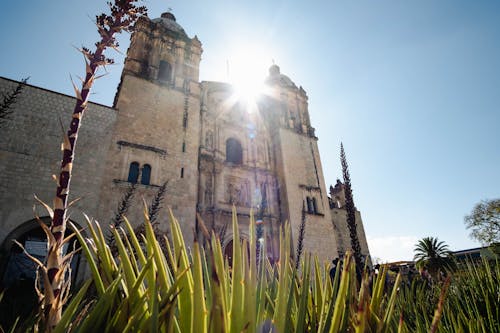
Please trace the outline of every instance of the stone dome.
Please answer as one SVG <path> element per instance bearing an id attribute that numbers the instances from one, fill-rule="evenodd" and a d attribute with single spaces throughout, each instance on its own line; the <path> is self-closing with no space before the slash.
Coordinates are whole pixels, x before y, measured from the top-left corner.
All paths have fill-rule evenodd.
<path id="1" fill-rule="evenodd" d="M 281 86 L 285 87 L 298 88 L 295 84 L 289 77 L 285 75 L 280 73 L 280 68 L 278 65 L 274 64 L 269 68 L 269 75 L 267 79 L 266 78 L 266 83 L 271 85 L 275 84 L 279 84 Z"/>
<path id="2" fill-rule="evenodd" d="M 179 33 L 185 36 L 187 36 L 187 35 L 183 28 L 176 21 L 176 19 L 174 15 L 170 12 L 164 12 L 166 13 L 162 13 L 160 18 L 153 19 L 152 21 L 155 23 L 160 24 L 165 28 L 172 31 Z"/>

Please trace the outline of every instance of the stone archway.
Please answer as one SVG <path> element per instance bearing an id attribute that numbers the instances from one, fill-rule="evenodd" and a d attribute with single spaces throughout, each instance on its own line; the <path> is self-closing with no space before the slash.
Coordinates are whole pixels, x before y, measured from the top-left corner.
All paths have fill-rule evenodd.
<path id="1" fill-rule="evenodd" d="M 22 244 L 29 254 L 44 262 L 47 250 L 46 236 L 43 230 L 35 219 L 33 219 L 20 225 L 10 232 L 0 247 L 1 251 L 0 262 L 0 292 L 4 293 L 3 299 L 0 308 L 0 324 L 4 327 L 10 327 L 18 316 L 22 320 L 30 317 L 37 308 L 38 298 L 35 289 L 36 269 L 36 265 L 23 251 L 14 241 L 15 240 Z M 81 254 L 77 253 L 71 262 L 72 282 L 76 280 L 80 266 Z M 76 240 L 66 246 L 63 251 L 68 253 L 78 246 Z M 50 222 L 50 217 L 44 217 L 40 219 L 48 225 Z M 67 230 L 65 234 L 70 235 L 72 230 Z"/>

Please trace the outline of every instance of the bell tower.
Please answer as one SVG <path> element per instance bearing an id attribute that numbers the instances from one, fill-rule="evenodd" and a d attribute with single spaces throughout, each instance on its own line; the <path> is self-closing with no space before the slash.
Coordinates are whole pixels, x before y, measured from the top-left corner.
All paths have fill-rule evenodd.
<path id="1" fill-rule="evenodd" d="M 104 220 L 109 220 L 109 216 L 113 216 L 113 207 L 117 207 L 119 200 L 131 183 L 136 183 L 135 198 L 127 217 L 137 225 L 143 222 L 142 209 L 142 197 L 149 203 L 163 183 L 168 182 L 164 201 L 178 219 L 186 236 L 192 234 L 196 216 L 196 199 L 198 183 L 197 169 L 200 120 L 200 96 L 199 67 L 202 50 L 201 43 L 196 36 L 190 39 L 172 13 L 168 12 L 155 19 L 141 17 L 135 25 L 114 104 L 117 115 L 107 162 L 108 170 L 101 186 L 108 188 L 101 201 Z M 160 229 L 166 229 L 167 216 L 162 215 Z M 162 210 L 160 214 L 165 214 L 166 210 Z"/>
<path id="2" fill-rule="evenodd" d="M 306 221 L 304 245 L 305 250 L 317 254 L 321 258 L 335 258 L 338 254 L 338 248 L 330 215 L 329 205 L 317 142 L 315 131 L 310 122 L 307 94 L 302 87 L 297 87 L 289 77 L 281 73 L 280 68 L 276 65 L 271 65 L 266 83 L 271 89 L 273 95 L 267 98 L 264 109 L 264 113 L 270 124 L 272 140 L 272 150 L 275 157 L 275 168 L 279 184 L 279 191 L 281 206 L 281 217 L 282 221 L 288 220 L 291 224 L 293 244 L 297 242 L 303 209 Z"/>
<path id="3" fill-rule="evenodd" d="M 180 88 L 184 87 L 186 81 L 199 82 L 199 67 L 202 50 L 201 43 L 196 36 L 193 38 L 189 38 L 183 28 L 177 23 L 174 15 L 169 12 L 161 14 L 161 17 L 152 20 L 143 17 L 137 23 L 135 27 L 135 31 L 132 36 L 130 47 L 127 53 L 123 75 L 131 74 L 161 85 Z"/>

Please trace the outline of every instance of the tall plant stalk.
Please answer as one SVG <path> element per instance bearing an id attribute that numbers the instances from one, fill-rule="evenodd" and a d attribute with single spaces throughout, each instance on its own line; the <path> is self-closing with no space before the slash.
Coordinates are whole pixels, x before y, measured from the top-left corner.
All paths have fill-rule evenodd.
<path id="1" fill-rule="evenodd" d="M 153 226 L 156 224 L 156 221 L 158 217 L 158 214 L 162 206 L 162 203 L 164 199 L 166 192 L 168 181 L 166 181 L 159 187 L 157 192 L 155 196 L 152 201 L 148 211 L 149 213 L 149 220 Z"/>
<path id="2" fill-rule="evenodd" d="M 130 183 L 120 202 L 114 217 L 111 223 L 115 228 L 121 225 L 127 212 L 130 207 L 131 201 L 135 193 L 136 185 L 135 183 Z"/>
<path id="3" fill-rule="evenodd" d="M 49 211 L 52 218 L 50 229 L 44 228 L 48 238 L 48 250 L 46 266 L 42 268 L 44 283 L 43 317 L 45 322 L 46 331 L 51 331 L 61 319 L 61 310 L 65 301 L 63 297 L 64 289 L 68 286 L 65 281 L 69 263 L 71 257 L 62 255 L 62 246 L 65 242 L 64 237 L 67 221 L 66 213 L 68 205 L 68 198 L 76 144 L 80 125 L 88 103 L 88 98 L 99 68 L 113 63 L 113 60 L 105 57 L 103 52 L 108 48 L 116 49 L 118 45 L 115 35 L 124 31 L 131 31 L 136 20 L 142 15 L 146 15 L 146 7 L 136 7 L 136 1 L 128 0 L 115 0 L 114 3 L 108 2 L 111 14 L 102 14 L 96 17 L 96 24 L 100 39 L 95 45 L 94 52 L 87 48 L 80 49 L 85 58 L 86 68 L 86 75 L 79 90 L 73 82 L 76 96 L 76 102 L 69 127 L 63 139 L 62 150 L 63 151 L 59 177 L 57 179 L 57 188 L 53 206 Z"/>
<path id="4" fill-rule="evenodd" d="M 124 221 L 127 212 L 130 207 L 131 201 L 135 193 L 136 185 L 135 183 L 130 183 L 119 204 L 116 211 L 115 215 L 111 221 L 110 225 L 114 228 L 118 228 Z M 115 251 L 116 245 L 112 233 L 107 234 L 107 241 L 110 247 Z"/>
<path id="5" fill-rule="evenodd" d="M 16 87 L 16 88 L 9 93 L 6 94 L 2 94 L 2 100 L 0 103 L 0 126 L 4 124 L 8 118 L 13 112 L 12 106 L 17 102 L 17 100 L 21 94 L 23 89 L 28 81 L 29 77 L 28 77 L 21 80 Z"/>
<path id="6" fill-rule="evenodd" d="M 362 262 L 362 258 L 360 245 L 358 236 L 357 231 L 357 226 L 355 218 L 355 213 L 356 211 L 353 199 L 352 193 L 350 176 L 346 157 L 342 142 L 341 142 L 341 155 L 340 153 L 344 184 L 345 203 L 347 214 L 347 224 L 349 231 L 351 243 L 351 247 L 353 252 L 354 257 L 358 274 L 358 277 L 360 277 L 360 273 L 363 269 Z"/>
<path id="7" fill-rule="evenodd" d="M 303 249 L 303 243 L 305 236 L 305 229 L 306 217 L 305 204 L 303 201 L 303 205 L 301 215 L 301 223 L 299 229 L 299 233 L 297 242 L 296 261 L 295 265 L 296 269 L 298 269 L 300 264 L 300 260 L 302 255 Z"/>

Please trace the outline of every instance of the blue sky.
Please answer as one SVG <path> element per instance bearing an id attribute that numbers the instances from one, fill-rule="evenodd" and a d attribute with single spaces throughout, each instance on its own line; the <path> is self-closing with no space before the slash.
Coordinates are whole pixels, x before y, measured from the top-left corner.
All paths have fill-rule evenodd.
<path id="1" fill-rule="evenodd" d="M 469 238 L 462 219 L 479 200 L 500 197 L 500 1 L 307 1 L 154 1 L 144 1 L 152 18 L 171 8 L 189 36 L 197 35 L 203 44 L 200 80 L 228 80 L 228 72 L 237 73 L 242 51 L 254 56 L 244 60 L 255 72 L 265 76 L 273 60 L 281 67 L 281 71 L 308 92 L 311 121 L 317 132 L 327 186 L 340 177 L 339 147 L 342 140 L 347 153 L 356 204 L 361 211 L 372 255 L 383 260 L 411 259 L 413 246 L 420 237 L 435 236 L 449 244 L 452 250 L 479 246 Z M 29 83 L 72 95 L 70 76 L 84 75 L 83 58 L 72 46 L 92 45 L 97 37 L 92 21 L 95 15 L 105 10 L 105 2 L 97 0 L 53 0 L 49 1 L 17 0 L 2 4 L 0 75 L 14 79 L 31 76 Z M 123 56 L 110 51 L 118 64 L 108 68 L 110 73 L 96 84 L 92 100 L 111 106 L 121 72 Z M 121 36 L 122 52 L 126 52 L 129 36 Z"/>

